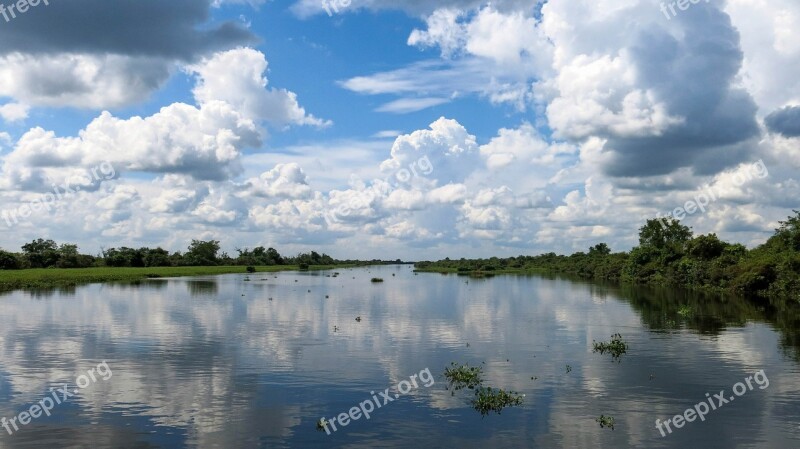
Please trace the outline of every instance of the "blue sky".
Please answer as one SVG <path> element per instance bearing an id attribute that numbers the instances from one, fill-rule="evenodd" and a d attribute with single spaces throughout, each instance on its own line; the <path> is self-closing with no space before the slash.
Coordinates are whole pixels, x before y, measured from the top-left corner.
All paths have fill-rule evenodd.
<path id="1" fill-rule="evenodd" d="M 703 212 L 685 214 L 684 221 L 697 231 L 752 245 L 762 242 L 789 212 L 798 193 L 800 82 L 794 76 L 800 68 L 800 6 L 789 0 L 768 0 L 764 9 L 747 0 L 701 2 L 666 18 L 657 0 L 591 1 L 506 0 L 489 4 L 470 0 L 416 1 L 361 0 L 329 17 L 320 1 L 219 0 L 129 1 L 78 0 L 36 7 L 0 27 L 0 156 L 2 162 L 0 246 L 12 250 L 38 236 L 73 242 L 89 253 L 110 246 L 160 246 L 179 251 L 193 238 L 218 239 L 229 252 L 237 247 L 274 246 L 288 253 L 316 249 L 341 257 L 427 258 L 573 252 L 603 241 L 620 251 L 635 245 L 637 229 L 649 216 L 684 208 L 705 188 L 720 194 Z M 51 203 L 46 194 L 66 181 L 83 189 Z M 113 177 L 85 176 L 102 165 L 113 168 Z"/>

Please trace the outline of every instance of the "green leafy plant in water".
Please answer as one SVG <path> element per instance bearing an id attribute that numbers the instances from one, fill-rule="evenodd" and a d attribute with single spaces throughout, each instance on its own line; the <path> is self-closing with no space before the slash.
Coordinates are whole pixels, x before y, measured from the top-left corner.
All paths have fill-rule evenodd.
<path id="1" fill-rule="evenodd" d="M 613 417 L 609 416 L 601 415 L 600 417 L 595 419 L 595 421 L 599 423 L 601 428 L 610 427 L 613 431 L 614 429 L 615 424 L 615 420 Z"/>
<path id="2" fill-rule="evenodd" d="M 609 342 L 593 342 L 593 352 L 599 352 L 600 354 L 611 353 L 613 360 L 619 361 L 621 355 L 626 353 L 628 348 L 628 344 L 624 342 L 621 335 L 619 333 L 612 335 L 612 340 Z"/>
<path id="3" fill-rule="evenodd" d="M 566 373 L 570 373 L 572 371 L 572 367 L 570 365 L 566 365 Z"/>
<path id="4" fill-rule="evenodd" d="M 467 364 L 461 365 L 452 362 L 450 367 L 445 369 L 444 376 L 448 381 L 448 385 L 447 389 L 452 389 L 452 394 L 454 395 L 456 391 L 466 388 L 469 389 L 474 389 L 482 384 L 482 367 L 471 367 Z"/>
<path id="5" fill-rule="evenodd" d="M 455 391 L 463 389 L 470 389 L 476 391 L 471 404 L 476 411 L 480 412 L 483 417 L 492 412 L 499 414 L 506 407 L 521 405 L 523 396 L 516 392 L 488 387 L 483 387 L 482 371 L 482 367 L 472 367 L 467 364 L 461 365 L 453 362 L 450 367 L 445 369 L 444 376 L 448 381 L 447 389 L 452 390 L 451 394 L 455 396 Z"/>
<path id="6" fill-rule="evenodd" d="M 481 413 L 482 416 L 485 416 L 492 412 L 499 414 L 506 407 L 521 405 L 523 401 L 523 395 L 513 391 L 507 391 L 500 389 L 494 389 L 490 387 L 479 387 L 475 393 L 475 397 L 471 402 L 474 409 Z"/>
<path id="7" fill-rule="evenodd" d="M 381 283 L 385 281 L 381 278 L 372 278 L 371 281 L 373 283 Z"/>
<path id="8" fill-rule="evenodd" d="M 686 305 L 684 305 L 679 308 L 677 314 L 684 318 L 688 318 L 694 314 L 693 310 L 690 306 Z"/>

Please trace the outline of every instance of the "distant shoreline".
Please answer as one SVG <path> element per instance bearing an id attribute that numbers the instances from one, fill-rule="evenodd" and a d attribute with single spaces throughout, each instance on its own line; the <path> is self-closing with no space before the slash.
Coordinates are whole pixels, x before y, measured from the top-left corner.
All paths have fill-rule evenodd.
<path id="1" fill-rule="evenodd" d="M 141 268 L 119 267 L 103 267 L 64 269 L 53 268 L 48 269 L 0 270 L 0 292 L 9 292 L 17 290 L 31 290 L 73 287 L 86 284 L 112 282 L 134 282 L 149 279 L 231 274 L 248 274 L 246 266 L 209 266 L 205 267 L 161 267 Z M 315 271 L 350 268 L 356 265 L 326 265 L 310 266 L 308 270 L 301 270 L 299 266 L 291 265 L 257 266 L 255 276 L 259 273 L 270 273 L 288 271 Z"/>

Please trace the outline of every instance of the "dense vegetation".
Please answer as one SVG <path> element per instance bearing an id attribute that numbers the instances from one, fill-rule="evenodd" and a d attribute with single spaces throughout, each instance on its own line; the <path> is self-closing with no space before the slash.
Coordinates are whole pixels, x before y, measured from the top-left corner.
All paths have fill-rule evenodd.
<path id="1" fill-rule="evenodd" d="M 0 270 L 10 270 L 52 268 L 128 267 L 133 268 L 168 267 L 260 266 L 293 266 L 304 268 L 311 266 L 353 265 L 400 263 L 400 261 L 387 262 L 374 260 L 369 262 L 336 260 L 326 254 L 320 254 L 314 251 L 291 257 L 284 257 L 274 248 L 257 247 L 253 249 L 237 249 L 238 256 L 232 257 L 221 251 L 220 241 L 209 241 L 193 240 L 185 253 L 177 252 L 171 253 L 161 248 L 130 248 L 126 247 L 103 249 L 101 253 L 94 256 L 79 253 L 77 245 L 69 244 L 58 245 L 54 240 L 38 239 L 30 243 L 23 245 L 21 254 L 0 250 Z"/>
<path id="2" fill-rule="evenodd" d="M 588 253 L 580 252 L 567 256 L 552 253 L 536 256 L 523 256 L 507 258 L 444 260 L 436 262 L 418 262 L 415 267 L 421 271 L 459 272 L 464 274 L 502 272 L 547 272 L 572 274 L 588 279 L 607 280 L 641 284 L 676 285 L 710 290 L 729 291 L 752 296 L 789 298 L 800 301 L 800 212 L 794 211 L 795 215 L 782 222 L 772 237 L 764 244 L 751 250 L 742 245 L 723 242 L 714 234 L 694 236 L 691 230 L 674 219 L 651 219 L 639 230 L 639 245 L 629 252 L 612 253 L 607 244 L 601 243 L 590 248 Z"/>

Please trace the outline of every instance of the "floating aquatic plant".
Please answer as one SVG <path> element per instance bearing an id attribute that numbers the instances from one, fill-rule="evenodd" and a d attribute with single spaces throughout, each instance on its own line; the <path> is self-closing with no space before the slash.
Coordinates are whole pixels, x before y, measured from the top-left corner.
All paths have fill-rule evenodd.
<path id="1" fill-rule="evenodd" d="M 476 390 L 475 397 L 472 402 L 473 408 L 481 413 L 482 416 L 485 416 L 492 412 L 499 414 L 506 407 L 522 405 L 524 395 L 518 393 L 513 391 L 506 391 L 502 389 L 494 389 L 490 387 L 481 387 Z"/>
<path id="2" fill-rule="evenodd" d="M 450 367 L 445 369 L 444 376 L 448 381 L 447 389 L 452 390 L 451 394 L 455 396 L 455 391 L 466 389 L 474 390 L 474 397 L 470 402 L 473 408 L 484 416 L 492 412 L 499 414 L 506 407 L 521 405 L 524 396 L 516 392 L 493 388 L 483 386 L 482 371 L 482 366 L 473 367 L 466 364 L 460 365 L 453 362 Z"/>
<path id="3" fill-rule="evenodd" d="M 448 381 L 448 389 L 452 389 L 453 393 L 464 388 L 470 389 L 474 389 L 482 384 L 482 367 L 471 367 L 467 364 L 461 365 L 452 362 L 450 367 L 445 369 L 444 376 Z"/>
<path id="4" fill-rule="evenodd" d="M 595 421 L 599 423 L 601 428 L 610 427 L 613 431 L 614 429 L 615 424 L 615 420 L 613 417 L 609 416 L 601 415 L 600 417 L 595 419 Z"/>
<path id="5" fill-rule="evenodd" d="M 593 352 L 598 352 L 601 354 L 609 353 L 612 355 L 612 359 L 619 361 L 621 355 L 627 353 L 628 345 L 623 340 L 621 335 L 619 333 L 612 335 L 612 340 L 608 342 L 593 342 Z"/>

